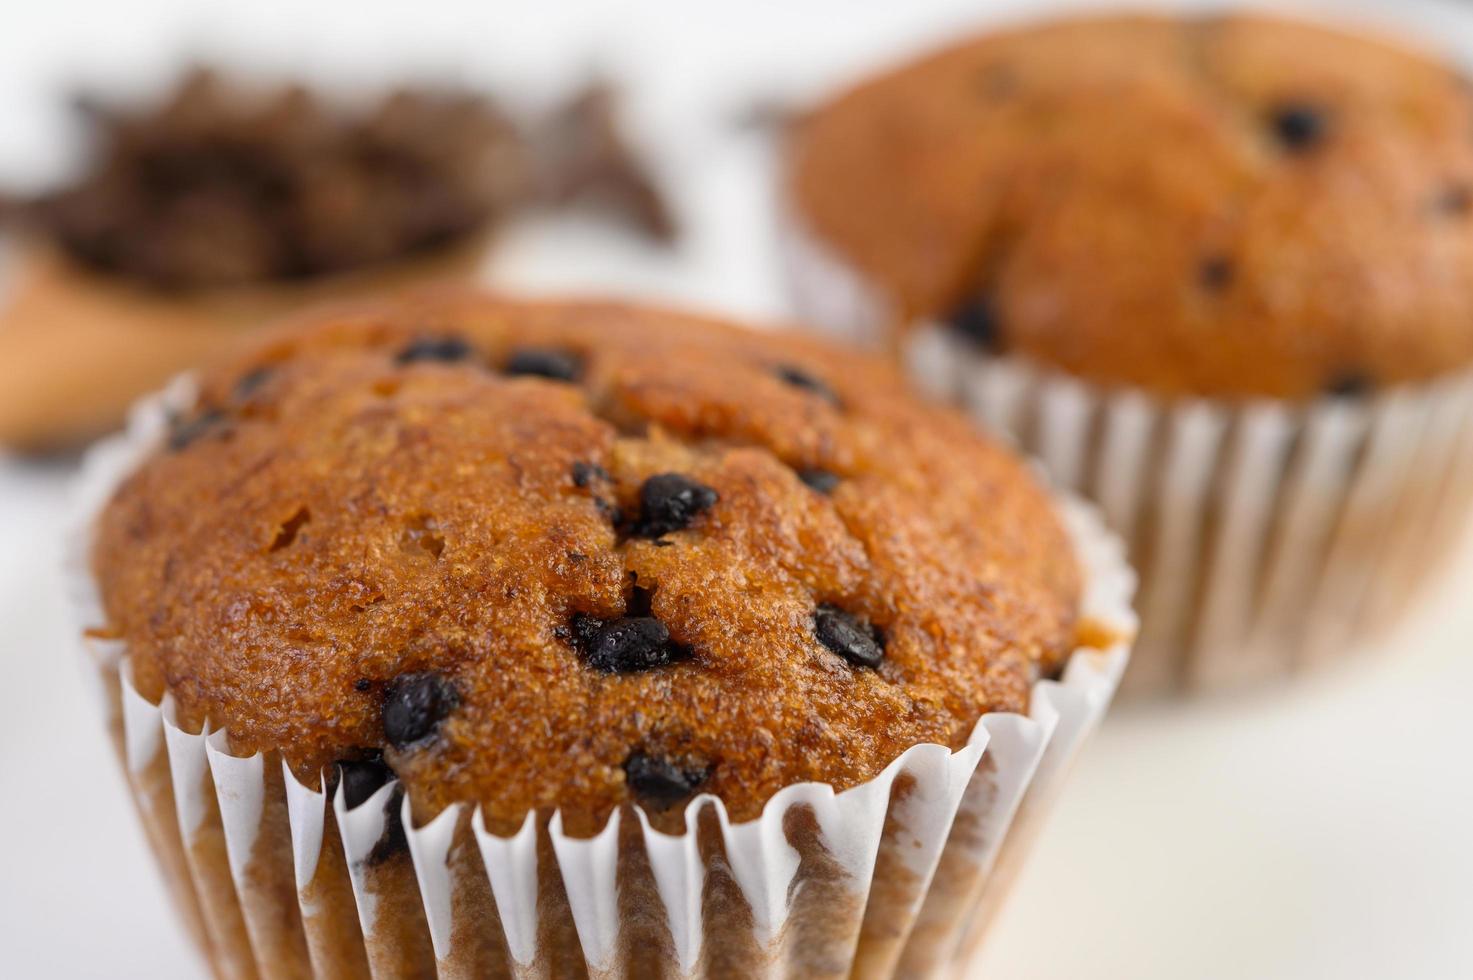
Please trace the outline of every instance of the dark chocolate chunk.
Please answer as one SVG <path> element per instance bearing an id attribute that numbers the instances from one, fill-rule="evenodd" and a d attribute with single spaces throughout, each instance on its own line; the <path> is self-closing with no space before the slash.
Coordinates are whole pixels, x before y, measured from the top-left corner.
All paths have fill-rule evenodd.
<path id="1" fill-rule="evenodd" d="M 1461 216 L 1467 214 L 1473 207 L 1473 191 L 1465 184 L 1453 184 L 1444 188 L 1438 193 L 1433 202 L 1433 211 L 1438 214 L 1449 216 Z"/>
<path id="2" fill-rule="evenodd" d="M 383 760 L 381 752 L 373 751 L 360 760 L 340 760 L 337 764 L 346 808 L 352 810 L 366 801 L 381 787 L 395 778 L 393 772 Z"/>
<path id="3" fill-rule="evenodd" d="M 416 339 L 398 353 L 395 357 L 395 363 L 402 365 L 419 362 L 440 362 L 451 363 L 466 360 L 473 354 L 472 348 L 466 341 L 458 337 L 424 337 Z"/>
<path id="4" fill-rule="evenodd" d="M 828 402 L 837 406 L 840 400 L 836 392 L 825 383 L 800 367 L 789 365 L 778 365 L 773 372 L 782 380 L 788 384 L 816 395 Z"/>
<path id="5" fill-rule="evenodd" d="M 672 643 L 668 629 L 657 619 L 647 616 L 632 616 L 605 622 L 594 621 L 596 630 L 588 621 L 591 617 L 577 617 L 574 623 L 574 634 L 581 640 L 584 659 L 591 667 L 606 673 L 628 673 L 664 666 L 679 658 L 682 651 Z"/>
<path id="6" fill-rule="evenodd" d="M 512 352 L 505 366 L 505 373 L 512 376 L 535 376 L 557 381 L 574 382 L 582 375 L 582 359 L 569 352 L 552 349 L 536 348 L 523 348 Z"/>
<path id="7" fill-rule="evenodd" d="M 1203 260 L 1199 267 L 1199 282 L 1206 289 L 1210 291 L 1218 291 L 1224 288 L 1231 282 L 1234 272 L 1234 265 L 1231 259 L 1225 256 L 1212 256 Z"/>
<path id="8" fill-rule="evenodd" d="M 79 99 L 92 137 L 90 165 L 76 183 L 28 203 L 25 217 L 81 262 L 163 289 L 201 289 L 325 275 L 382 264 L 460 239 L 492 220 L 532 189 L 532 168 L 523 162 L 525 137 L 517 126 L 486 98 L 462 92 L 401 89 L 362 110 L 318 98 L 299 85 L 233 84 L 206 71 L 196 71 L 159 103 L 132 108 L 89 96 Z"/>
<path id="9" fill-rule="evenodd" d="M 1331 378 L 1324 388 L 1324 392 L 1331 397 L 1349 399 L 1355 399 L 1364 397 L 1371 393 L 1374 388 L 1374 381 L 1370 376 L 1362 372 L 1354 371 L 1347 371 Z"/>
<path id="10" fill-rule="evenodd" d="M 832 493 L 842 480 L 838 475 L 826 470 L 814 468 L 806 468 L 798 470 L 798 476 L 803 483 L 818 492 L 826 495 Z"/>
<path id="11" fill-rule="evenodd" d="M 585 651 L 591 648 L 604 624 L 604 620 L 579 612 L 572 617 L 569 638 L 580 651 Z"/>
<path id="12" fill-rule="evenodd" d="M 648 809 L 662 811 L 690 796 L 709 778 L 711 768 L 681 766 L 662 758 L 647 755 L 643 752 L 635 752 L 625 761 L 626 782 L 637 801 Z"/>
<path id="13" fill-rule="evenodd" d="M 664 473 L 648 478 L 640 487 L 640 513 L 633 532 L 636 536 L 655 538 L 685 528 L 700 514 L 716 504 L 719 498 L 715 490 L 679 473 Z"/>
<path id="14" fill-rule="evenodd" d="M 1328 127 L 1327 117 L 1319 107 L 1306 103 L 1290 103 L 1281 104 L 1273 110 L 1270 117 L 1270 123 L 1276 137 L 1282 146 L 1292 152 L 1302 152 L 1312 148 L 1325 137 Z"/>
<path id="15" fill-rule="evenodd" d="M 575 485 L 580 488 L 587 488 L 597 482 L 610 482 L 612 477 L 604 468 L 596 464 L 583 461 L 575 461 L 572 466 L 572 478 Z"/>
<path id="16" fill-rule="evenodd" d="M 262 366 L 249 371 L 243 375 L 237 380 L 232 389 L 232 398 L 237 402 L 243 402 L 248 400 L 275 374 L 275 369 L 270 366 Z"/>
<path id="17" fill-rule="evenodd" d="M 1000 352 L 1002 345 L 998 318 L 994 305 L 988 296 L 979 295 L 952 312 L 946 322 L 952 329 L 984 351 L 994 353 Z"/>
<path id="18" fill-rule="evenodd" d="M 610 214 L 659 242 L 673 241 L 677 230 L 674 215 L 646 165 L 619 125 L 621 93 L 608 84 L 596 82 L 579 93 L 542 126 L 538 141 L 539 173 L 545 194 L 553 204 L 586 206 Z"/>
<path id="19" fill-rule="evenodd" d="M 382 709 L 382 722 L 386 739 L 397 749 L 406 749 L 432 736 L 441 722 L 459 703 L 459 696 L 454 686 L 440 675 L 432 672 L 423 672 L 403 675 L 395 679 L 389 688 Z"/>
<path id="20" fill-rule="evenodd" d="M 884 636 L 871 625 L 834 606 L 825 604 L 816 609 L 814 625 L 815 634 L 823 645 L 855 666 L 877 668 L 884 657 Z"/>
<path id="21" fill-rule="evenodd" d="M 1005 100 L 1016 94 L 1020 87 L 1018 74 L 1012 66 L 1005 64 L 993 64 L 987 66 L 979 75 L 979 90 L 990 100 Z"/>
<path id="22" fill-rule="evenodd" d="M 175 451 L 183 450 L 196 441 L 224 424 L 228 418 L 224 412 L 215 408 L 207 408 L 188 418 L 176 419 L 171 427 L 168 438 L 169 448 Z"/>

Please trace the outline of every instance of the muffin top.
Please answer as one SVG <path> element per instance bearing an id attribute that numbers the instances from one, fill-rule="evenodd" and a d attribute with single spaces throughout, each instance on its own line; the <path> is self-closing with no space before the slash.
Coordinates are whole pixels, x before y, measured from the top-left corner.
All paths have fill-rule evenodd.
<path id="1" fill-rule="evenodd" d="M 1447 68 L 1380 40 L 1265 16 L 1234 15 L 1196 19 L 1121 15 L 1054 22 L 981 37 L 864 84 L 810 115 L 795 133 L 789 179 L 800 221 L 877 287 L 899 321 L 946 319 L 988 349 L 1014 352 L 1098 382 L 1139 385 L 1165 395 L 1310 397 L 1429 377 L 1473 360 L 1473 99 L 1463 79 Z"/>
<path id="2" fill-rule="evenodd" d="M 112 634 L 126 641 L 139 690 L 152 699 L 171 693 L 186 724 L 224 727 L 238 751 L 279 750 L 304 778 L 337 761 L 355 782 L 401 777 L 420 815 L 459 801 L 483 804 L 488 826 L 511 829 L 533 808 L 561 807 L 571 832 L 592 833 L 615 806 L 635 800 L 662 826 L 676 826 L 685 799 L 710 791 L 740 820 L 754 817 L 780 787 L 812 779 L 843 788 L 867 780 L 915 743 L 963 744 L 983 712 L 1026 709 L 1033 680 L 1058 668 L 1074 644 L 1080 581 L 1071 545 L 1048 498 L 1021 463 L 948 411 L 914 400 L 886 364 L 786 334 L 754 333 L 693 316 L 601 303 L 533 303 L 440 295 L 385 310 L 339 314 L 285 334 L 203 381 L 195 410 L 175 421 L 166 443 L 120 486 L 99 520 L 92 560 Z"/>

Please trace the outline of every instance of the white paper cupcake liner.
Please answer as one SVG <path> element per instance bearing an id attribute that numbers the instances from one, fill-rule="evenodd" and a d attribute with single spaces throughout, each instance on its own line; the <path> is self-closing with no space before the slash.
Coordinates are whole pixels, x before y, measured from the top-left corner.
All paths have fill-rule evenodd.
<path id="1" fill-rule="evenodd" d="M 304 786 L 276 755 L 232 756 L 225 732 L 181 728 L 170 697 L 154 705 L 135 690 L 122 642 L 91 638 L 85 641 L 143 823 L 191 932 L 219 977 L 484 976 L 879 977 L 939 975 L 976 943 L 1075 753 L 1097 724 L 1124 669 L 1136 623 L 1129 605 L 1135 582 L 1118 545 L 1088 508 L 1066 500 L 1061 509 L 1087 575 L 1082 617 L 1117 639 L 1108 649 L 1079 648 L 1061 678 L 1034 684 L 1029 715 L 984 715 L 962 749 L 917 744 L 870 781 L 841 792 L 814 782 L 786 787 L 752 821 L 732 823 L 718 798 L 703 796 L 688 807 L 680 836 L 655 831 L 637 806 L 616 811 L 599 834 L 584 840 L 565 834 L 558 813 L 532 813 L 511 837 L 488 832 L 479 811 L 457 805 L 417 828 L 397 783 L 390 783 L 351 811 L 323 778 Z M 80 625 L 104 622 L 87 563 L 93 519 L 119 483 L 163 437 L 169 408 L 189 405 L 193 390 L 184 382 L 134 412 L 127 431 L 89 452 L 78 489 L 78 522 L 67 552 Z M 402 822 L 406 847 L 394 848 L 393 818 Z"/>
<path id="2" fill-rule="evenodd" d="M 1138 602 L 1143 625 L 1121 693 L 1132 696 L 1232 687 L 1277 678 L 1367 642 L 1398 619 L 1459 537 L 1473 489 L 1473 373 L 1461 372 L 1424 384 L 1399 386 L 1360 400 L 1327 397 L 1305 404 L 1259 399 L 1232 402 L 1203 399 L 1160 400 L 1139 389 L 1098 387 L 1016 357 L 987 355 L 943 325 L 928 322 L 907 328 L 899 350 L 914 380 L 931 394 L 958 402 L 974 417 L 1041 461 L 1055 486 L 1097 501 L 1110 527 L 1124 538 L 1142 579 Z M 881 295 L 788 214 L 780 241 L 799 315 L 836 335 L 874 347 L 893 335 L 894 319 Z"/>

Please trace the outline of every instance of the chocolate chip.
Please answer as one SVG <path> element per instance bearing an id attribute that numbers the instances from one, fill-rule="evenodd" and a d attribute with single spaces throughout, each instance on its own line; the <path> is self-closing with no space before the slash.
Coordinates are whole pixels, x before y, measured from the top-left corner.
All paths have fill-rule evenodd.
<path id="1" fill-rule="evenodd" d="M 388 689 L 381 716 L 386 739 L 397 749 L 406 749 L 432 736 L 441 722 L 459 703 L 458 693 L 450 682 L 438 674 L 429 672 L 407 674 L 395 679 Z"/>
<path id="2" fill-rule="evenodd" d="M 816 636 L 823 645 L 855 666 L 877 668 L 884 657 L 884 636 L 871 625 L 834 606 L 825 604 L 819 606 L 815 614 L 814 628 Z"/>
<path id="3" fill-rule="evenodd" d="M 575 485 L 580 488 L 586 488 L 597 482 L 610 482 L 613 478 L 603 467 L 596 464 L 583 461 L 575 461 L 572 466 L 572 478 Z"/>
<path id="4" fill-rule="evenodd" d="M 383 760 L 381 752 L 373 751 L 361 759 L 339 761 L 337 765 L 346 808 L 351 810 L 365 802 L 381 787 L 395 778 L 393 772 Z"/>
<path id="5" fill-rule="evenodd" d="M 986 67 L 979 76 L 979 89 L 990 100 L 1004 100 L 1016 94 L 1019 88 L 1019 78 L 1016 72 L 1011 66 L 1004 64 L 994 64 Z"/>
<path id="6" fill-rule="evenodd" d="M 591 648 L 604 624 L 604 621 L 596 617 L 580 613 L 574 615 L 571 621 L 570 638 L 575 646 L 581 651 Z"/>
<path id="7" fill-rule="evenodd" d="M 367 678 L 361 678 L 354 683 L 354 689 L 361 693 L 367 693 L 373 689 L 373 681 Z"/>
<path id="8" fill-rule="evenodd" d="M 171 428 L 168 438 L 169 448 L 175 451 L 182 450 L 225 423 L 228 418 L 224 412 L 215 408 L 208 408 L 186 419 L 176 419 Z"/>
<path id="9" fill-rule="evenodd" d="M 425 337 L 416 339 L 400 351 L 394 358 L 396 364 L 403 365 L 419 362 L 436 362 L 451 363 L 466 360 L 473 354 L 472 348 L 466 341 L 458 337 Z"/>
<path id="10" fill-rule="evenodd" d="M 1461 216 L 1467 214 L 1473 207 L 1473 193 L 1467 185 L 1459 184 L 1453 184 L 1443 189 L 1435 198 L 1432 206 L 1435 213 L 1448 216 Z"/>
<path id="11" fill-rule="evenodd" d="M 1215 291 L 1223 289 L 1231 282 L 1234 272 L 1234 265 L 1231 259 L 1224 256 L 1212 256 L 1203 260 L 1199 267 L 1199 282 L 1206 290 Z"/>
<path id="12" fill-rule="evenodd" d="M 573 633 L 587 663 L 593 668 L 606 673 L 630 673 L 664 666 L 681 657 L 683 651 L 672 642 L 667 628 L 657 619 L 647 616 L 625 617 L 606 622 L 580 615 L 574 618 Z"/>
<path id="13" fill-rule="evenodd" d="M 978 296 L 954 311 L 947 319 L 947 325 L 985 352 L 999 353 L 1002 346 L 999 322 L 994 305 L 988 296 Z"/>
<path id="14" fill-rule="evenodd" d="M 572 478 L 576 487 L 587 489 L 597 484 L 612 483 L 612 476 L 603 467 L 593 463 L 582 461 L 575 461 L 572 466 Z M 609 522 L 617 527 L 623 524 L 623 517 L 617 506 L 596 492 L 591 495 L 594 505 Z"/>
<path id="15" fill-rule="evenodd" d="M 629 756 L 624 765 L 626 783 L 637 800 L 648 809 L 664 810 L 693 794 L 710 776 L 710 766 L 695 768 L 677 765 L 665 759 L 651 756 L 637 751 Z"/>
<path id="16" fill-rule="evenodd" d="M 522 348 L 513 352 L 505 365 L 504 372 L 511 376 L 531 376 L 566 382 L 576 382 L 582 373 L 582 361 L 578 356 L 565 351 L 537 348 Z"/>
<path id="17" fill-rule="evenodd" d="M 1282 146 L 1292 152 L 1304 152 L 1323 140 L 1328 127 L 1327 117 L 1319 107 L 1310 104 L 1293 102 L 1280 105 L 1273 110 L 1270 117 L 1270 124 L 1276 137 Z"/>
<path id="18" fill-rule="evenodd" d="M 1362 372 L 1354 371 L 1347 371 L 1331 378 L 1324 388 L 1324 392 L 1331 397 L 1347 399 L 1357 399 L 1367 396 L 1374 388 L 1374 381 L 1370 376 Z"/>
<path id="19" fill-rule="evenodd" d="M 773 372 L 782 380 L 788 384 L 816 395 L 833 405 L 838 405 L 840 400 L 836 392 L 825 383 L 800 367 L 789 365 L 778 365 Z"/>
<path id="20" fill-rule="evenodd" d="M 841 481 L 838 475 L 823 469 L 800 469 L 797 475 L 803 483 L 818 492 L 826 495 L 831 494 Z"/>
<path id="21" fill-rule="evenodd" d="M 716 504 L 719 498 L 713 489 L 679 473 L 664 473 L 648 478 L 640 487 L 640 513 L 633 533 L 637 536 L 655 538 L 685 528 L 700 514 Z"/>
<path id="22" fill-rule="evenodd" d="M 232 389 L 232 399 L 237 402 L 243 402 L 248 400 L 275 374 L 275 369 L 270 366 L 262 366 L 249 371 L 241 376 L 235 383 Z"/>

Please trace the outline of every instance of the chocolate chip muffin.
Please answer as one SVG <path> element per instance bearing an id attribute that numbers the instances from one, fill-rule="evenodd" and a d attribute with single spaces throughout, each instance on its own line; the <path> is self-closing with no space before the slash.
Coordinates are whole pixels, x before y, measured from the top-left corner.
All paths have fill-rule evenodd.
<path id="1" fill-rule="evenodd" d="M 1034 681 L 1057 671 L 1077 642 L 1081 581 L 1073 550 L 1050 501 L 1019 462 L 949 411 L 917 402 L 885 364 L 791 335 L 753 333 L 696 317 L 624 306 L 436 297 L 384 311 L 339 315 L 281 337 L 204 378 L 195 410 L 176 419 L 165 445 L 120 487 L 98 522 L 93 562 L 110 634 L 125 641 L 136 687 L 151 700 L 170 694 L 185 724 L 223 726 L 236 752 L 278 751 L 302 777 L 339 766 L 355 800 L 396 775 L 425 816 L 456 802 L 480 804 L 488 827 L 513 830 L 532 809 L 559 807 L 570 831 L 591 834 L 621 803 L 637 802 L 662 826 L 679 827 L 682 804 L 699 792 L 719 796 L 734 820 L 752 819 L 781 787 L 812 780 L 843 789 L 869 780 L 913 744 L 963 745 L 983 713 L 1026 710 Z"/>
<path id="2" fill-rule="evenodd" d="M 1452 69 L 1377 36 L 1250 13 L 1195 17 L 1109 14 L 1016 26 L 978 37 L 862 84 L 811 113 L 793 137 L 787 177 L 789 263 L 799 312 L 844 335 L 892 345 L 916 379 L 1042 460 L 1057 486 L 1095 499 L 1141 569 L 1142 632 L 1123 690 L 1135 696 L 1273 682 L 1313 664 L 1338 662 L 1394 625 L 1441 564 L 1473 502 L 1473 480 L 1458 462 L 1473 451 L 1473 138 L 1473 93 Z"/>
<path id="3" fill-rule="evenodd" d="M 1306 399 L 1322 393 L 1362 395 L 1378 386 L 1429 379 L 1473 361 L 1473 95 L 1456 71 L 1382 38 L 1260 15 L 1188 17 L 1109 15 L 1031 25 L 979 37 L 864 83 L 813 112 L 798 128 L 791 145 L 790 193 L 797 221 L 865 279 L 895 321 L 947 320 L 983 350 L 1016 354 L 1097 383 L 1138 386 L 1157 394 Z"/>

